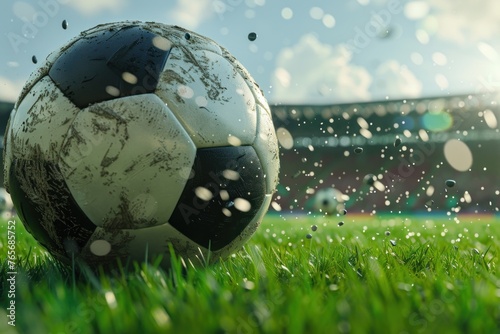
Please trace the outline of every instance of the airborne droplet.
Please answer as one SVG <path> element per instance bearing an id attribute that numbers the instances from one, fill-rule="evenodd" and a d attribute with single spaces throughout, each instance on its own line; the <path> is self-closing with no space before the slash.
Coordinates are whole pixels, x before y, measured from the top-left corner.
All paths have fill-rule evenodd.
<path id="1" fill-rule="evenodd" d="M 251 41 L 255 41 L 257 37 L 257 34 L 254 32 L 250 32 L 248 35 L 248 39 Z"/>
<path id="2" fill-rule="evenodd" d="M 228 169 L 225 169 L 222 174 L 224 178 L 225 178 L 229 180 L 235 181 L 239 180 L 240 176 L 240 174 L 236 171 Z"/>
<path id="3" fill-rule="evenodd" d="M 338 226 L 343 226 L 344 224 L 343 220 L 342 222 L 341 220 L 338 224 Z"/>
<path id="4" fill-rule="evenodd" d="M 312 235 L 311 234 L 307 234 L 306 237 L 307 239 L 311 239 L 312 237 Z"/>
<path id="5" fill-rule="evenodd" d="M 394 240 L 390 240 L 390 242 L 392 246 L 396 246 L 396 241 Z"/>
<path id="6" fill-rule="evenodd" d="M 363 148 L 361 147 L 356 147 L 354 150 L 355 153 L 358 154 L 362 153 L 363 152 Z"/>
<path id="7" fill-rule="evenodd" d="M 456 182 L 457 181 L 453 180 L 450 179 L 445 181 L 446 186 L 451 188 L 451 187 L 455 186 Z"/>
<path id="8" fill-rule="evenodd" d="M 208 189 L 204 187 L 200 186 L 194 189 L 194 190 L 196 197 L 204 201 L 209 201 L 213 198 L 214 194 Z"/>
<path id="9" fill-rule="evenodd" d="M 63 20 L 62 23 L 62 27 L 65 31 L 68 27 L 68 23 L 67 20 Z"/>
<path id="10" fill-rule="evenodd" d="M 290 132 L 286 129 L 282 127 L 281 127 L 277 129 L 276 128 L 276 133 L 278 141 L 278 142 L 283 148 L 288 150 L 293 148 L 294 144 L 294 140 Z"/>
<path id="11" fill-rule="evenodd" d="M 190 33 L 186 32 L 184 36 L 184 37 L 186 40 L 190 40 L 191 36 Z"/>
<path id="12" fill-rule="evenodd" d="M 243 198 L 236 198 L 234 201 L 234 207 L 238 210 L 242 212 L 246 212 L 250 211 L 251 207 L 251 203 L 247 200 Z"/>
<path id="13" fill-rule="evenodd" d="M 38 61 L 36 56 L 34 55 L 33 54 L 32 59 L 33 64 L 37 64 Z"/>
<path id="14" fill-rule="evenodd" d="M 108 254 L 111 250 L 111 245 L 108 241 L 104 240 L 94 240 L 90 245 L 90 251 L 95 255 L 100 256 L 104 256 Z"/>
<path id="15" fill-rule="evenodd" d="M 473 158 L 472 151 L 464 141 L 457 139 L 451 139 L 446 142 L 443 149 L 446 160 L 454 169 L 459 171 L 464 172 L 470 169 L 473 162 Z"/>
<path id="16" fill-rule="evenodd" d="M 316 229 L 318 228 L 317 225 L 313 225 L 312 224 L 311 229 L 313 232 L 318 230 Z"/>
<path id="17" fill-rule="evenodd" d="M 397 137 L 394 142 L 394 147 L 396 147 L 400 146 L 402 142 L 400 138 L 398 137 Z"/>

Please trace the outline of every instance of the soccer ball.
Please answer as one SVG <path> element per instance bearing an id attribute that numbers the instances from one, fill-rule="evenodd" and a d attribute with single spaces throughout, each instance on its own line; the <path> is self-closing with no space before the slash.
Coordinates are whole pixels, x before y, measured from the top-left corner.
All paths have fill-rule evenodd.
<path id="1" fill-rule="evenodd" d="M 178 255 L 195 263 L 227 257 L 243 245 L 257 229 L 269 205 L 278 180 L 279 160 L 277 141 L 269 107 L 261 91 L 248 72 L 228 51 L 210 39 L 176 26 L 136 21 L 104 24 L 83 32 L 45 60 L 27 81 L 11 114 L 5 135 L 4 170 L 6 185 L 19 215 L 29 232 L 55 257 L 68 263 L 73 256 L 93 266 L 132 260 L 141 261 L 162 255 L 164 264 L 169 262 L 171 246 Z"/>
<path id="2" fill-rule="evenodd" d="M 334 214 L 340 212 L 344 208 L 343 203 L 348 200 L 348 196 L 341 193 L 341 191 L 335 188 L 325 188 L 319 190 L 314 197 L 314 208 L 319 212 L 323 214 L 328 215 Z"/>

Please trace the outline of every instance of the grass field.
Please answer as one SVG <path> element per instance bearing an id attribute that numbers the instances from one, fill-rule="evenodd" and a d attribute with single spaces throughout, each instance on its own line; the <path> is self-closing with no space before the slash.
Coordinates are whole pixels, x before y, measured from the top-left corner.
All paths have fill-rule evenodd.
<path id="1" fill-rule="evenodd" d="M 16 224 L 16 253 L 15 328 L 8 325 L 7 308 L 10 304 L 7 258 L 7 222 L 0 223 L 1 292 L 0 333 L 315 333 L 500 333 L 500 276 L 497 269 L 499 250 L 500 220 L 491 216 L 433 216 L 425 217 L 401 215 L 371 217 L 347 214 L 341 217 L 319 218 L 308 216 L 267 216 L 260 229 L 243 250 L 225 261 L 203 268 L 183 267 L 182 261 L 173 259 L 173 269 L 167 273 L 151 265 L 138 265 L 133 274 L 111 277 L 105 275 L 74 277 L 71 270 L 61 268 L 36 243 L 20 224 Z"/>

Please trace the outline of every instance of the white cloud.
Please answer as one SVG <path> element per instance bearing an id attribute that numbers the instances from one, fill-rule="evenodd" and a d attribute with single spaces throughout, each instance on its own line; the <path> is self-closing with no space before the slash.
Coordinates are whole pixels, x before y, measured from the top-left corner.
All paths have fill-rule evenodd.
<path id="1" fill-rule="evenodd" d="M 375 79 L 371 90 L 374 99 L 380 100 L 385 98 L 387 96 L 391 99 L 420 97 L 422 92 L 422 84 L 408 68 L 395 60 L 388 60 L 377 67 L 374 74 Z"/>
<path id="2" fill-rule="evenodd" d="M 217 1 L 205 0 L 191 1 L 193 0 L 177 0 L 176 6 L 171 10 L 169 10 L 168 15 L 169 20 L 173 23 L 188 29 L 195 29 L 204 21 L 212 17 L 214 13 L 214 9 L 218 9 L 219 12 L 225 10 L 225 7 L 216 7 Z M 223 6 L 225 4 L 221 2 Z"/>
<path id="3" fill-rule="evenodd" d="M 24 84 L 24 81 L 12 81 L 7 78 L 0 76 L 0 101 L 12 102 L 16 101 L 21 90 Z"/>
<path id="4" fill-rule="evenodd" d="M 493 38 L 500 34 L 500 1 L 496 0 L 468 1 L 432 0 L 428 0 L 430 8 L 430 14 L 422 20 L 422 27 L 430 32 L 443 39 L 457 42 L 463 44 Z"/>
<path id="5" fill-rule="evenodd" d="M 313 34 L 306 34 L 292 47 L 283 49 L 277 57 L 276 68 L 271 80 L 273 86 L 271 99 L 276 102 L 287 103 L 333 103 L 369 100 L 371 96 L 369 90 L 372 78 L 366 69 L 351 63 L 352 52 L 344 45 L 333 46 L 326 44 L 322 44 Z"/>
<path id="6" fill-rule="evenodd" d="M 66 2 L 70 6 L 74 8 L 80 13 L 86 16 L 94 15 L 99 13 L 105 11 L 117 12 L 124 8 L 127 4 L 127 0 L 87 0 L 83 1 L 77 0 L 70 0 Z"/>

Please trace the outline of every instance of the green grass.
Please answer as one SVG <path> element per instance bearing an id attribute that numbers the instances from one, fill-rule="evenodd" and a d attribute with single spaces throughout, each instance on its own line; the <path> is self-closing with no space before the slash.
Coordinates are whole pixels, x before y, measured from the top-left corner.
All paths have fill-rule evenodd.
<path id="1" fill-rule="evenodd" d="M 499 250 L 500 220 L 486 216 L 422 217 L 403 215 L 370 217 L 349 215 L 341 217 L 325 218 L 268 216 L 256 234 L 244 249 L 225 261 L 203 268 L 185 267 L 182 261 L 174 258 L 171 272 L 165 272 L 152 265 L 137 265 L 133 274 L 113 276 L 88 274 L 74 278 L 71 270 L 60 267 L 17 223 L 16 328 L 7 326 L 7 264 L 4 259 L 0 271 L 0 332 L 39 333 L 332 333 L 500 333 L 500 279 L 497 268 Z M 0 223 L 0 258 L 5 259 L 7 252 L 7 224 Z M 341 228 L 337 224 L 341 219 L 346 223 Z M 317 231 L 310 230 L 315 223 Z"/>

